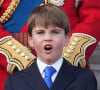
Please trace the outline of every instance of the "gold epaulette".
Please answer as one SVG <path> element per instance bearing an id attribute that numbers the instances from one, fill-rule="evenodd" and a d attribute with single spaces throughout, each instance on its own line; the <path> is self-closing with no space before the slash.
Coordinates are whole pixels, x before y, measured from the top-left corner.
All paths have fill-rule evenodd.
<path id="1" fill-rule="evenodd" d="M 77 66 L 78 66 L 78 63 L 80 63 L 81 67 L 85 67 L 86 65 L 85 54 L 86 48 L 96 42 L 96 39 L 93 37 L 89 35 L 81 33 L 76 33 L 72 34 L 72 35 L 68 44 L 68 45 L 65 46 L 63 50 L 62 56 L 67 60 L 68 60 L 68 63 L 69 61 L 72 65 Z"/>
<path id="2" fill-rule="evenodd" d="M 9 73 L 13 73 L 13 72 L 16 66 L 19 70 L 22 70 L 26 68 L 32 64 L 34 60 L 35 56 L 31 53 L 29 49 L 25 47 L 17 41 L 11 36 L 7 36 L 1 39 L 0 40 L 0 53 L 4 54 L 6 56 L 8 64 L 7 69 L 7 70 Z"/>

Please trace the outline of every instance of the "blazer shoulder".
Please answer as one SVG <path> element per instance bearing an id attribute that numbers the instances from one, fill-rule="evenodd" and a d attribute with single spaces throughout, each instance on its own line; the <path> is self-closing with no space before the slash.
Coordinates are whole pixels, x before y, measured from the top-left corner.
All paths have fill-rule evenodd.
<path id="1" fill-rule="evenodd" d="M 89 69 L 83 68 L 81 68 L 80 73 L 80 75 L 84 76 L 83 75 L 87 77 L 95 77 L 95 75 L 93 71 Z"/>
<path id="2" fill-rule="evenodd" d="M 68 69 L 71 73 L 72 71 L 72 73 L 76 78 L 80 76 L 83 77 L 87 77 L 85 78 L 91 77 L 95 78 L 94 72 L 92 70 L 85 68 L 83 68 L 79 66 L 75 66 L 71 65 L 68 61 L 64 59 L 65 64 L 66 63 L 65 67 L 66 65 L 66 69 Z"/>

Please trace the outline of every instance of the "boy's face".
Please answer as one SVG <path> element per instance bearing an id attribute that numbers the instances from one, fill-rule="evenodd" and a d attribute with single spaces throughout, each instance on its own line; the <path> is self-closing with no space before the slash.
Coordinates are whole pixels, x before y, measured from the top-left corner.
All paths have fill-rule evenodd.
<path id="1" fill-rule="evenodd" d="M 34 48 L 37 53 L 38 58 L 44 62 L 44 63 L 48 64 L 52 64 L 58 60 L 62 55 L 62 51 L 64 46 L 67 42 L 68 36 L 65 36 L 65 34 L 64 30 L 58 27 L 50 26 L 49 25 L 46 29 L 44 26 L 37 26 L 33 28 L 32 32 L 32 36 L 29 36 L 29 43 L 31 47 L 35 47 Z"/>

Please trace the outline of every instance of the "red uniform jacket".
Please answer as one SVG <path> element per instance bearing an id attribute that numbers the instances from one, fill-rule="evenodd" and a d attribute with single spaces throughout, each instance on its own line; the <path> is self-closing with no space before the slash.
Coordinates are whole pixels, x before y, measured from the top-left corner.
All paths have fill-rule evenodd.
<path id="1" fill-rule="evenodd" d="M 92 53 L 96 47 L 98 42 L 100 39 L 99 31 L 100 27 L 100 0 L 81 0 L 81 4 L 80 2 L 79 5 L 75 5 L 78 3 L 74 0 L 64 0 L 64 4 L 61 6 L 63 9 L 67 14 L 69 18 L 71 29 L 71 36 L 74 33 L 83 33 L 90 36 L 95 38 L 96 39 L 96 43 L 91 45 L 90 46 L 86 48 L 85 53 L 85 58 L 87 62 L 89 58 Z M 13 35 L 10 33 L 26 33 L 27 31 L 27 21 L 29 14 L 33 9 L 41 4 L 43 0 L 25 0 L 21 0 L 18 6 L 13 14 L 9 19 L 9 20 L 4 23 L 3 22 L 0 26 L 0 39 L 5 38 L 3 37 L 8 36 Z M 0 51 L 0 77 L 3 77 L 1 78 L 0 79 L 0 90 L 3 90 L 4 88 L 5 81 L 7 77 L 9 74 L 8 75 L 6 68 L 7 70 L 7 65 L 8 63 L 6 58 Z M 0 8 L 0 16 L 2 16 L 4 11 L 6 10 L 9 5 L 9 3 L 12 1 L 10 0 L 4 0 L 4 1 Z M 30 12 L 28 12 L 29 10 Z"/>

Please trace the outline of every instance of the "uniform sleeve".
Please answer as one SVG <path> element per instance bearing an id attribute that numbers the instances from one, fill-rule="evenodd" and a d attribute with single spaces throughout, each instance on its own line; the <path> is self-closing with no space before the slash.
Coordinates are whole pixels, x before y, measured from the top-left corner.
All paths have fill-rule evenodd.
<path id="1" fill-rule="evenodd" d="M 100 0 L 77 0 L 82 2 L 80 3 L 78 8 L 75 8 L 75 1 L 78 1 L 76 0 L 66 0 L 63 7 L 62 7 L 67 14 L 69 18 L 71 29 L 71 35 L 70 35 L 71 37 L 67 46 L 65 46 L 65 52 L 63 54 L 64 58 L 74 65 L 77 66 L 79 62 L 80 63 L 82 67 L 87 66 L 85 65 L 89 66 L 89 58 L 92 54 L 98 44 L 98 43 L 100 40 L 100 34 L 99 36 L 100 30 L 99 32 L 100 28 Z M 68 53 L 67 51 L 68 49 Z"/>
<path id="2" fill-rule="evenodd" d="M 78 16 L 79 22 L 79 24 L 78 22 L 74 28 L 73 28 L 71 33 L 73 34 L 74 33 L 82 33 L 92 36 L 90 37 L 94 37 L 96 39 L 96 43 L 92 45 L 90 45 L 86 50 L 86 54 L 85 52 L 86 58 L 85 56 L 86 60 L 88 60 L 90 56 L 96 47 L 98 42 L 99 42 L 100 38 L 99 32 L 100 28 L 100 0 L 81 0 L 81 5 L 78 12 L 79 18 Z"/>
<path id="3" fill-rule="evenodd" d="M 6 79 L 9 74 L 7 71 L 7 63 L 8 65 L 7 58 L 2 54 L 1 49 L 0 47 L 0 90 L 4 90 L 4 86 L 6 81 Z M 6 36 L 11 36 L 11 34 L 2 28 L 2 25 L 0 23 L 0 45 L 1 43 L 1 39 Z"/>
<path id="4" fill-rule="evenodd" d="M 96 38 L 97 40 L 100 39 L 100 37 L 98 33 L 99 33 L 100 25 L 99 27 L 100 23 L 100 0 L 81 0 L 81 5 L 79 9 L 78 14 L 79 18 L 78 16 L 79 22 L 80 23 L 76 23 L 78 24 L 72 29 L 72 33 L 83 33 L 88 34 Z"/>
<path id="5" fill-rule="evenodd" d="M 20 70 L 24 69 L 30 65 L 34 60 L 35 57 L 28 48 L 27 48 L 21 43 L 13 37 L 10 33 L 5 30 L 4 31 L 1 24 L 0 28 L 1 26 L 0 31 L 1 31 L 0 34 L 0 58 L 1 56 L 0 65 L 3 69 L 4 67 L 4 70 L 12 74 L 16 66 L 19 70 Z"/>
<path id="6" fill-rule="evenodd" d="M 0 90 L 4 90 L 4 86 L 8 75 L 8 72 L 5 70 L 0 66 Z M 1 58 L 1 57 L 0 56 L 0 58 Z"/>

